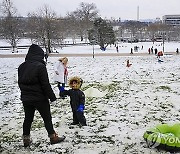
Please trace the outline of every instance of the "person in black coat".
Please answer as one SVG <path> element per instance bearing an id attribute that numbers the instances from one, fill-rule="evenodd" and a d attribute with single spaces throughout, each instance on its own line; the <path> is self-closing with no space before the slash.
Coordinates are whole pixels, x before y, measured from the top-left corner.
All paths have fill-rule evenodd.
<path id="1" fill-rule="evenodd" d="M 177 47 L 176 52 L 178 55 L 179 53 L 179 49 Z"/>
<path id="2" fill-rule="evenodd" d="M 56 97 L 50 85 L 47 71 L 46 66 L 44 60 L 44 52 L 41 47 L 37 46 L 39 45 L 32 44 L 29 49 L 24 62 L 18 67 L 18 84 L 21 91 L 21 100 L 23 104 L 25 115 L 24 121 L 23 124 L 23 139 L 24 147 L 30 146 L 31 141 L 30 138 L 30 133 L 31 125 L 33 121 L 35 110 L 37 109 L 43 119 L 45 126 L 46 129 L 50 138 L 51 145 L 52 144 L 59 143 L 65 139 L 65 137 L 58 137 L 58 136 L 54 130 L 52 122 L 52 119 L 50 109 L 49 98 L 51 102 L 56 101 Z"/>
<path id="3" fill-rule="evenodd" d="M 60 92 L 62 96 L 65 95 L 71 96 L 70 97 L 70 104 L 72 109 L 73 117 L 73 123 L 72 121 L 71 125 L 77 125 L 79 124 L 81 126 L 87 126 L 86 121 L 86 119 L 84 115 L 84 111 L 85 107 L 84 108 L 85 100 L 85 94 L 80 89 L 83 81 L 82 80 L 82 79 L 76 76 L 71 78 L 70 77 L 69 84 L 69 85 L 71 89 L 67 90 L 63 89 L 65 88 L 63 87 L 60 88 Z"/>

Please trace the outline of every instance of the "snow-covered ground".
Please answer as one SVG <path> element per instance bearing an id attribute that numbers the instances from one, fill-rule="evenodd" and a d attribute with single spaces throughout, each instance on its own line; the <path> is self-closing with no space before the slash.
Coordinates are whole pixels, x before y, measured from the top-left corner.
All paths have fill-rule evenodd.
<path id="1" fill-rule="evenodd" d="M 58 99 L 56 104 L 51 104 L 51 109 L 54 127 L 58 134 L 67 136 L 65 142 L 54 145 L 50 145 L 48 136 L 39 113 L 37 112 L 32 126 L 31 135 L 33 142 L 30 148 L 23 148 L 21 136 L 22 134 L 22 126 L 24 115 L 23 108 L 20 99 L 20 91 L 17 84 L 17 68 L 24 60 L 24 58 L 0 58 L 0 122 L 0 153 L 26 153 L 39 154 L 43 153 L 50 154 L 56 153 L 79 154 L 157 154 L 161 153 L 165 154 L 169 153 L 152 148 L 148 148 L 146 143 L 143 139 L 143 133 L 149 128 L 154 127 L 158 124 L 163 123 L 175 123 L 180 121 L 180 108 L 179 104 L 180 96 L 180 55 L 164 55 L 162 63 L 158 63 L 155 55 L 149 56 L 117 57 L 69 57 L 68 69 L 69 73 L 69 77 L 76 75 L 80 76 L 84 81 L 82 89 L 84 91 L 91 87 L 98 89 L 100 93 L 106 92 L 106 95 L 101 97 L 86 97 L 86 105 L 85 114 L 88 126 L 80 128 L 77 126 L 70 126 L 72 119 L 72 115 L 69 103 L 69 98 L 63 99 Z M 58 90 L 53 80 L 53 65 L 59 57 L 49 57 L 47 67 L 51 84 L 54 91 L 58 98 Z M 64 48 L 59 51 L 64 51 L 72 53 L 76 53 L 77 47 L 79 52 L 92 52 L 92 47 L 82 46 L 80 47 L 76 46 Z M 175 52 L 179 44 L 174 45 L 173 42 L 169 49 Z M 126 66 L 126 59 L 129 59 L 132 66 L 128 68 Z M 126 48 L 128 53 L 132 44 L 127 44 Z M 148 46 L 144 45 L 144 52 L 146 52 Z M 111 51 L 116 52 L 115 48 Z"/>

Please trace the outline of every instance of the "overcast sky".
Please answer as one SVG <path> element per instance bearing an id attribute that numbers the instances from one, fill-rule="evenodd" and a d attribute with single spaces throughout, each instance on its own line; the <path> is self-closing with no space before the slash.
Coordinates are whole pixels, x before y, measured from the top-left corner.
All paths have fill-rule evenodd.
<path id="1" fill-rule="evenodd" d="M 101 17 L 105 18 L 105 17 L 109 19 L 109 18 L 113 17 L 117 19 L 120 18 L 123 20 L 127 19 L 130 20 L 136 20 L 138 17 L 137 13 L 138 7 L 139 5 L 139 19 L 154 19 L 157 17 L 162 18 L 163 15 L 180 14 L 180 0 L 90 0 L 38 0 L 12 0 L 15 6 L 18 10 L 18 13 L 23 16 L 26 16 L 28 12 L 32 12 L 36 11 L 40 8 L 46 4 L 59 15 L 63 17 L 68 13 L 66 12 L 71 12 L 76 10 L 81 2 L 91 3 L 95 4 L 98 10 Z M 1 3 L 4 0 L 0 0 Z"/>

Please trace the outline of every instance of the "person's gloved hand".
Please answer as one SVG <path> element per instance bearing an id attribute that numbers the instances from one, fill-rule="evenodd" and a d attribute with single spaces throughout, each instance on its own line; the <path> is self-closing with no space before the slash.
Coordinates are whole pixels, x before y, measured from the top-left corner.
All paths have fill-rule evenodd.
<path id="1" fill-rule="evenodd" d="M 62 86 L 59 87 L 60 92 L 63 92 L 64 91 L 64 87 Z"/>
<path id="2" fill-rule="evenodd" d="M 79 106 L 77 110 L 79 112 L 83 112 L 85 108 L 83 104 L 79 105 Z"/>

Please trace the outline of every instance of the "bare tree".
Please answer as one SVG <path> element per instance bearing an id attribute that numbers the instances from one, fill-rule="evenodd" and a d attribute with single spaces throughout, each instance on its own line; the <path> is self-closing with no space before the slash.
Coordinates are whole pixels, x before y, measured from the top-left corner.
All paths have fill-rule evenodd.
<path id="1" fill-rule="evenodd" d="M 131 21 L 126 21 L 122 27 L 130 33 L 130 41 L 128 41 L 132 43 L 133 42 L 139 41 L 140 37 L 142 40 L 142 34 L 141 36 L 142 31 L 147 25 L 141 22 L 137 21 L 129 20 Z"/>
<path id="2" fill-rule="evenodd" d="M 79 36 L 81 36 L 82 32 L 81 25 L 79 21 L 74 15 L 70 14 L 69 14 L 67 18 L 65 19 L 67 19 L 66 22 L 66 28 L 68 32 L 69 32 L 67 36 L 72 38 L 73 44 L 77 43 L 75 41 L 75 39 Z"/>
<path id="3" fill-rule="evenodd" d="M 156 39 L 166 40 L 167 33 L 169 32 L 170 28 L 169 26 L 161 23 L 153 23 L 148 26 L 147 30 L 149 33 L 150 37 L 154 44 L 154 41 L 158 40 Z"/>
<path id="4" fill-rule="evenodd" d="M 14 6 L 11 0 L 3 0 L 1 7 L 2 14 L 4 15 L 3 20 L 2 18 L 1 29 L 2 37 L 9 43 L 10 43 L 13 49 L 13 52 L 15 52 L 16 47 L 22 35 L 22 31 L 19 26 L 19 25 L 21 21 L 19 17 L 17 17 L 17 10 Z"/>
<path id="5" fill-rule="evenodd" d="M 37 13 L 32 13 L 28 15 L 29 19 L 29 25 L 28 27 L 31 39 L 36 42 L 37 42 L 44 47 L 45 47 L 47 54 L 51 53 L 52 51 L 52 47 L 54 47 L 61 44 L 63 39 L 62 31 L 62 27 L 58 25 L 60 25 L 61 19 L 60 19 L 56 17 L 56 13 L 50 9 L 47 5 L 43 5 L 45 6 Z"/>
<path id="6" fill-rule="evenodd" d="M 171 26 L 170 32 L 168 33 L 170 33 L 169 40 L 178 41 L 180 41 L 180 27 L 178 26 Z"/>
<path id="7" fill-rule="evenodd" d="M 78 31 L 78 35 L 80 35 L 82 41 L 83 39 L 83 37 L 87 38 L 88 36 L 88 30 L 92 28 L 93 26 L 93 22 L 98 16 L 98 11 L 95 4 L 93 3 L 86 3 L 82 2 L 81 1 L 80 6 L 77 10 L 70 13 L 68 15 L 69 18 L 74 21 L 74 26 L 75 24 L 77 25 L 76 28 L 76 34 Z"/>
<path id="8" fill-rule="evenodd" d="M 1 17 L 0 19 L 0 39 L 3 38 L 3 34 L 2 31 L 3 33 L 2 24 L 3 19 Z"/>

